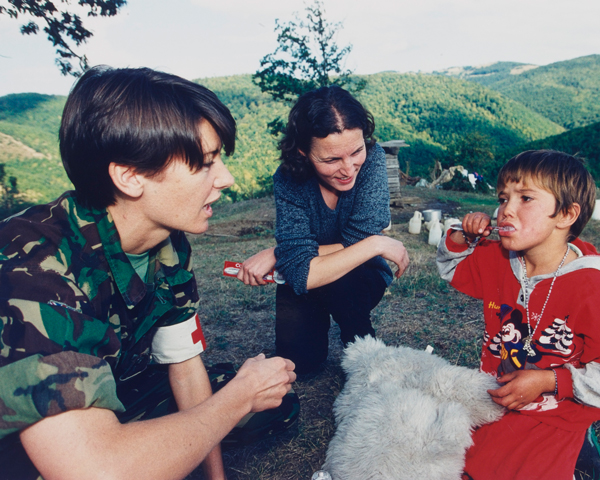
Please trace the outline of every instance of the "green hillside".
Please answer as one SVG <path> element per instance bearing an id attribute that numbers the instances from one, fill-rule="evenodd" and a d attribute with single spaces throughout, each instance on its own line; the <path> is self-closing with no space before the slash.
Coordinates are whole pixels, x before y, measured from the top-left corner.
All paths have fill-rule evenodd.
<path id="1" fill-rule="evenodd" d="M 484 86 L 489 86 L 507 78 L 520 74 L 529 69 L 538 68 L 537 65 L 519 63 L 517 62 L 497 62 L 492 64 L 481 66 L 452 67 L 441 71 L 432 72 L 435 75 L 444 75 L 476 82 Z"/>
<path id="2" fill-rule="evenodd" d="M 25 94 L 14 94 L 0 97 L 0 135 L 0 163 L 5 163 L 7 175 L 17 177 L 19 190 L 27 201 L 37 202 L 50 200 L 72 187 L 62 166 L 58 148 L 58 133 L 62 112 L 66 98 L 61 96 L 54 96 L 29 93 Z"/>
<path id="3" fill-rule="evenodd" d="M 219 98 L 228 106 L 237 122 L 237 129 L 236 150 L 233 156 L 225 161 L 237 182 L 226 194 L 234 200 L 259 196 L 272 184 L 271 177 L 279 163 L 275 139 L 267 130 L 267 124 L 277 116 L 286 116 L 289 110 L 283 105 L 273 101 L 269 95 L 263 94 L 257 86 L 252 83 L 251 75 L 238 75 L 234 76 L 206 78 L 195 80 L 216 93 Z"/>
<path id="4" fill-rule="evenodd" d="M 441 160 L 447 156 L 446 149 L 461 141 L 465 136 L 476 133 L 489 140 L 492 151 L 498 151 L 525 142 L 561 133 L 564 129 L 521 105 L 493 91 L 473 83 L 441 76 L 385 73 L 366 77 L 368 84 L 360 99 L 372 112 L 376 121 L 376 134 L 380 140 L 405 139 L 412 147 L 401 150 L 401 167 L 410 162 L 411 175 L 426 175 L 435 158 Z"/>
<path id="5" fill-rule="evenodd" d="M 412 148 L 402 149 L 402 165 L 409 161 L 412 174 L 426 175 L 434 160 L 446 156 L 446 148 L 468 133 L 478 132 L 490 139 L 492 147 L 499 150 L 525 142 L 562 132 L 564 129 L 517 103 L 502 97 L 497 93 L 471 83 L 449 78 L 409 74 L 383 73 L 364 77 L 368 85 L 359 98 L 375 117 L 377 138 L 382 141 L 397 139 L 406 139 Z M 228 105 L 237 121 L 239 131 L 237 152 L 228 163 L 237 181 L 235 192 L 243 197 L 256 194 L 278 165 L 274 138 L 266 131 L 266 124 L 277 115 L 284 116 L 289 112 L 286 107 L 274 102 L 252 83 L 250 75 L 204 79 L 197 81 L 213 90 Z"/>
<path id="6" fill-rule="evenodd" d="M 557 150 L 584 158 L 590 171 L 600 186 L 600 122 L 587 126 L 574 129 L 559 135 L 553 136 L 529 143 L 507 150 L 500 155 L 503 163 L 515 155 L 525 150 L 548 149 Z"/>
<path id="7" fill-rule="evenodd" d="M 568 129 L 584 126 L 600 121 L 600 55 L 592 55 L 555 63 L 533 69 L 517 68 L 520 64 L 500 63 L 478 69 L 472 69 L 467 76 L 463 72 L 453 73 L 450 69 L 440 73 L 457 76 L 487 86 L 524 105 Z M 514 65 L 507 74 L 507 67 Z"/>
<path id="8" fill-rule="evenodd" d="M 507 149 L 522 143 L 561 133 L 564 129 L 526 108 L 522 105 L 475 83 L 442 76 L 384 73 L 363 77 L 369 82 L 359 98 L 373 114 L 376 122 L 376 135 L 379 140 L 405 139 L 412 147 L 401 150 L 401 164 L 403 168 L 409 161 L 411 175 L 427 175 L 435 159 L 447 158 L 447 151 L 462 139 L 476 134 L 486 142 L 494 152 Z M 6 162 L 8 174 L 18 177 L 20 190 L 34 201 L 50 200 L 70 186 L 60 164 L 56 139 L 65 98 L 33 94 L 18 94 L 0 98 L 0 145 L 11 146 L 1 149 L 0 162 Z M 226 161 L 236 179 L 236 184 L 226 194 L 234 200 L 259 196 L 269 191 L 272 174 L 278 165 L 276 141 L 267 131 L 267 123 L 277 116 L 286 117 L 289 107 L 274 102 L 253 84 L 249 74 L 196 80 L 214 91 L 231 110 L 238 125 L 238 136 L 235 154 Z"/>

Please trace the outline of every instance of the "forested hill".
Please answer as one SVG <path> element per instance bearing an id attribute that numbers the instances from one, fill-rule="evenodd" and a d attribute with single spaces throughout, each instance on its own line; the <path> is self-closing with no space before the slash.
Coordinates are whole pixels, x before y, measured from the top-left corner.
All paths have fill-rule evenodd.
<path id="1" fill-rule="evenodd" d="M 501 94 L 476 83 L 446 76 L 411 74 L 383 73 L 364 77 L 368 86 L 360 95 L 360 99 L 375 117 L 378 140 L 405 139 L 411 148 L 402 149 L 401 166 L 410 168 L 411 175 L 427 176 L 434 159 L 448 160 L 448 151 L 457 151 L 456 145 L 467 139 L 474 139 L 494 154 L 524 143 L 562 133 L 564 128 Z M 19 94 L 0 97 L 0 163 L 6 163 L 7 174 L 17 176 L 20 191 L 34 201 L 50 200 L 70 186 L 60 164 L 57 142 L 58 127 L 65 98 L 35 94 Z M 238 136 L 235 154 L 226 160 L 236 179 L 236 185 L 226 194 L 233 199 L 251 198 L 269 192 L 271 176 L 278 164 L 275 139 L 267 132 L 267 124 L 277 116 L 285 117 L 290 107 L 273 101 L 253 84 L 249 74 L 196 80 L 212 90 L 229 106 L 238 124 Z"/>
<path id="2" fill-rule="evenodd" d="M 600 55 L 591 55 L 538 67 L 508 62 L 501 62 L 483 67 L 467 67 L 447 70 L 436 73 L 457 77 L 486 86 L 524 105 L 568 129 L 588 125 L 600 121 Z"/>
<path id="3" fill-rule="evenodd" d="M 524 150 L 549 149 L 556 150 L 579 156 L 584 158 L 591 173 L 597 181 L 600 179 L 600 122 L 584 127 L 576 128 L 562 134 L 549 137 L 516 147 L 503 152 L 502 157 L 508 159 Z"/>
<path id="4" fill-rule="evenodd" d="M 30 202 L 49 201 L 67 189 L 72 188 L 61 163 L 58 147 L 58 134 L 62 112 L 66 98 L 62 96 L 43 95 L 34 93 L 6 95 L 0 98 L 0 163 L 5 163 L 7 176 L 17 176 L 19 190 Z"/>
<path id="5" fill-rule="evenodd" d="M 426 175 L 434 159 L 444 158 L 446 148 L 458 141 L 468 133 L 477 132 L 488 140 L 493 151 L 508 148 L 517 144 L 561 133 L 564 129 L 523 106 L 495 92 L 475 84 L 450 78 L 425 75 L 384 73 L 361 77 L 367 80 L 367 87 L 358 97 L 374 115 L 376 126 L 375 134 L 378 140 L 404 139 L 411 145 L 411 149 L 403 149 L 404 161 L 409 161 L 412 174 Z M 233 189 L 242 196 L 252 195 L 255 188 L 259 188 L 277 166 L 274 138 L 267 132 L 266 124 L 277 115 L 285 116 L 288 109 L 261 92 L 252 82 L 249 74 L 231 77 L 203 79 L 196 80 L 214 91 L 228 105 L 237 121 L 239 130 L 236 154 L 230 164 L 235 177 L 244 179 Z M 248 182 L 249 171 L 254 172 L 254 185 L 247 191 Z"/>
<path id="6" fill-rule="evenodd" d="M 414 148 L 402 149 L 403 160 L 410 162 L 412 174 L 426 175 L 434 159 L 443 159 L 447 148 L 459 142 L 467 135 L 476 133 L 486 140 L 494 152 L 525 142 L 561 133 L 564 129 L 523 106 L 493 91 L 470 82 L 438 76 L 406 74 L 383 73 L 364 77 L 369 83 L 360 98 L 376 118 L 376 135 L 381 140 L 404 139 Z"/>

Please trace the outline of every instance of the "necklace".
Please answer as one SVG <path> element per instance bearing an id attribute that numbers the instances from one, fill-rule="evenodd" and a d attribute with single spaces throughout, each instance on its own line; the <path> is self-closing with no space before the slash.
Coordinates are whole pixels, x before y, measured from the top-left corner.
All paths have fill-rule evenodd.
<path id="1" fill-rule="evenodd" d="M 531 329 L 529 306 L 529 280 L 527 275 L 526 264 L 524 258 L 520 256 L 518 257 L 522 267 L 521 285 L 524 295 L 524 300 L 527 318 L 528 336 L 523 340 L 524 348 L 528 356 L 535 356 L 535 352 L 531 345 L 532 340 L 540 322 L 551 294 L 554 283 L 560 270 L 564 264 L 569 252 L 569 247 L 567 244 L 567 249 L 560 264 L 555 272 L 546 298 L 541 311 L 536 321 L 533 331 Z"/>

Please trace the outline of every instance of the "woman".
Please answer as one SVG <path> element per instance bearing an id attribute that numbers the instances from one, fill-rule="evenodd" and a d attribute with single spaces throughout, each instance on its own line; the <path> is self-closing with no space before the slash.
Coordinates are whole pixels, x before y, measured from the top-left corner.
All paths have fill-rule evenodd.
<path id="1" fill-rule="evenodd" d="M 385 153 L 371 138 L 374 130 L 373 116 L 354 98 L 339 86 L 321 88 L 303 95 L 291 110 L 285 134 L 279 145 L 282 163 L 273 177 L 277 212 L 276 233 L 277 247 L 261 251 L 243 263 L 237 278 L 250 285 L 264 285 L 263 276 L 275 266 L 287 283 L 277 286 L 276 309 L 276 353 L 291 359 L 296 365 L 296 373 L 313 372 L 327 357 L 330 314 L 340 327 L 342 341 L 346 345 L 357 336 L 375 335 L 370 318 L 370 311 L 378 304 L 393 277 L 385 259 L 397 265 L 396 277 L 401 276 L 408 264 L 408 255 L 402 243 L 379 233 L 390 223 L 389 200 Z"/>

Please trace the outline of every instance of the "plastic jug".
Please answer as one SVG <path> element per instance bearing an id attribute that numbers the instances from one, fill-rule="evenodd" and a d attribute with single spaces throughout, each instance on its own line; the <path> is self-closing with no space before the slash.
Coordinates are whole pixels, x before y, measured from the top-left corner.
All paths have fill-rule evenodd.
<path id="1" fill-rule="evenodd" d="M 449 218 L 444 221 L 443 233 L 447 232 L 449 228 L 453 225 L 457 224 L 461 224 L 461 220 L 457 218 Z"/>
<path id="2" fill-rule="evenodd" d="M 413 216 L 409 221 L 409 233 L 414 234 L 419 234 L 421 230 L 422 220 L 422 216 L 421 212 L 417 211 L 416 210 Z"/>
<path id="3" fill-rule="evenodd" d="M 600 200 L 596 200 L 596 204 L 592 215 L 592 219 L 595 220 L 600 220 Z"/>
<path id="4" fill-rule="evenodd" d="M 429 232 L 428 243 L 437 247 L 442 237 L 442 228 L 438 220 L 432 220 L 430 223 L 430 228 Z"/>

